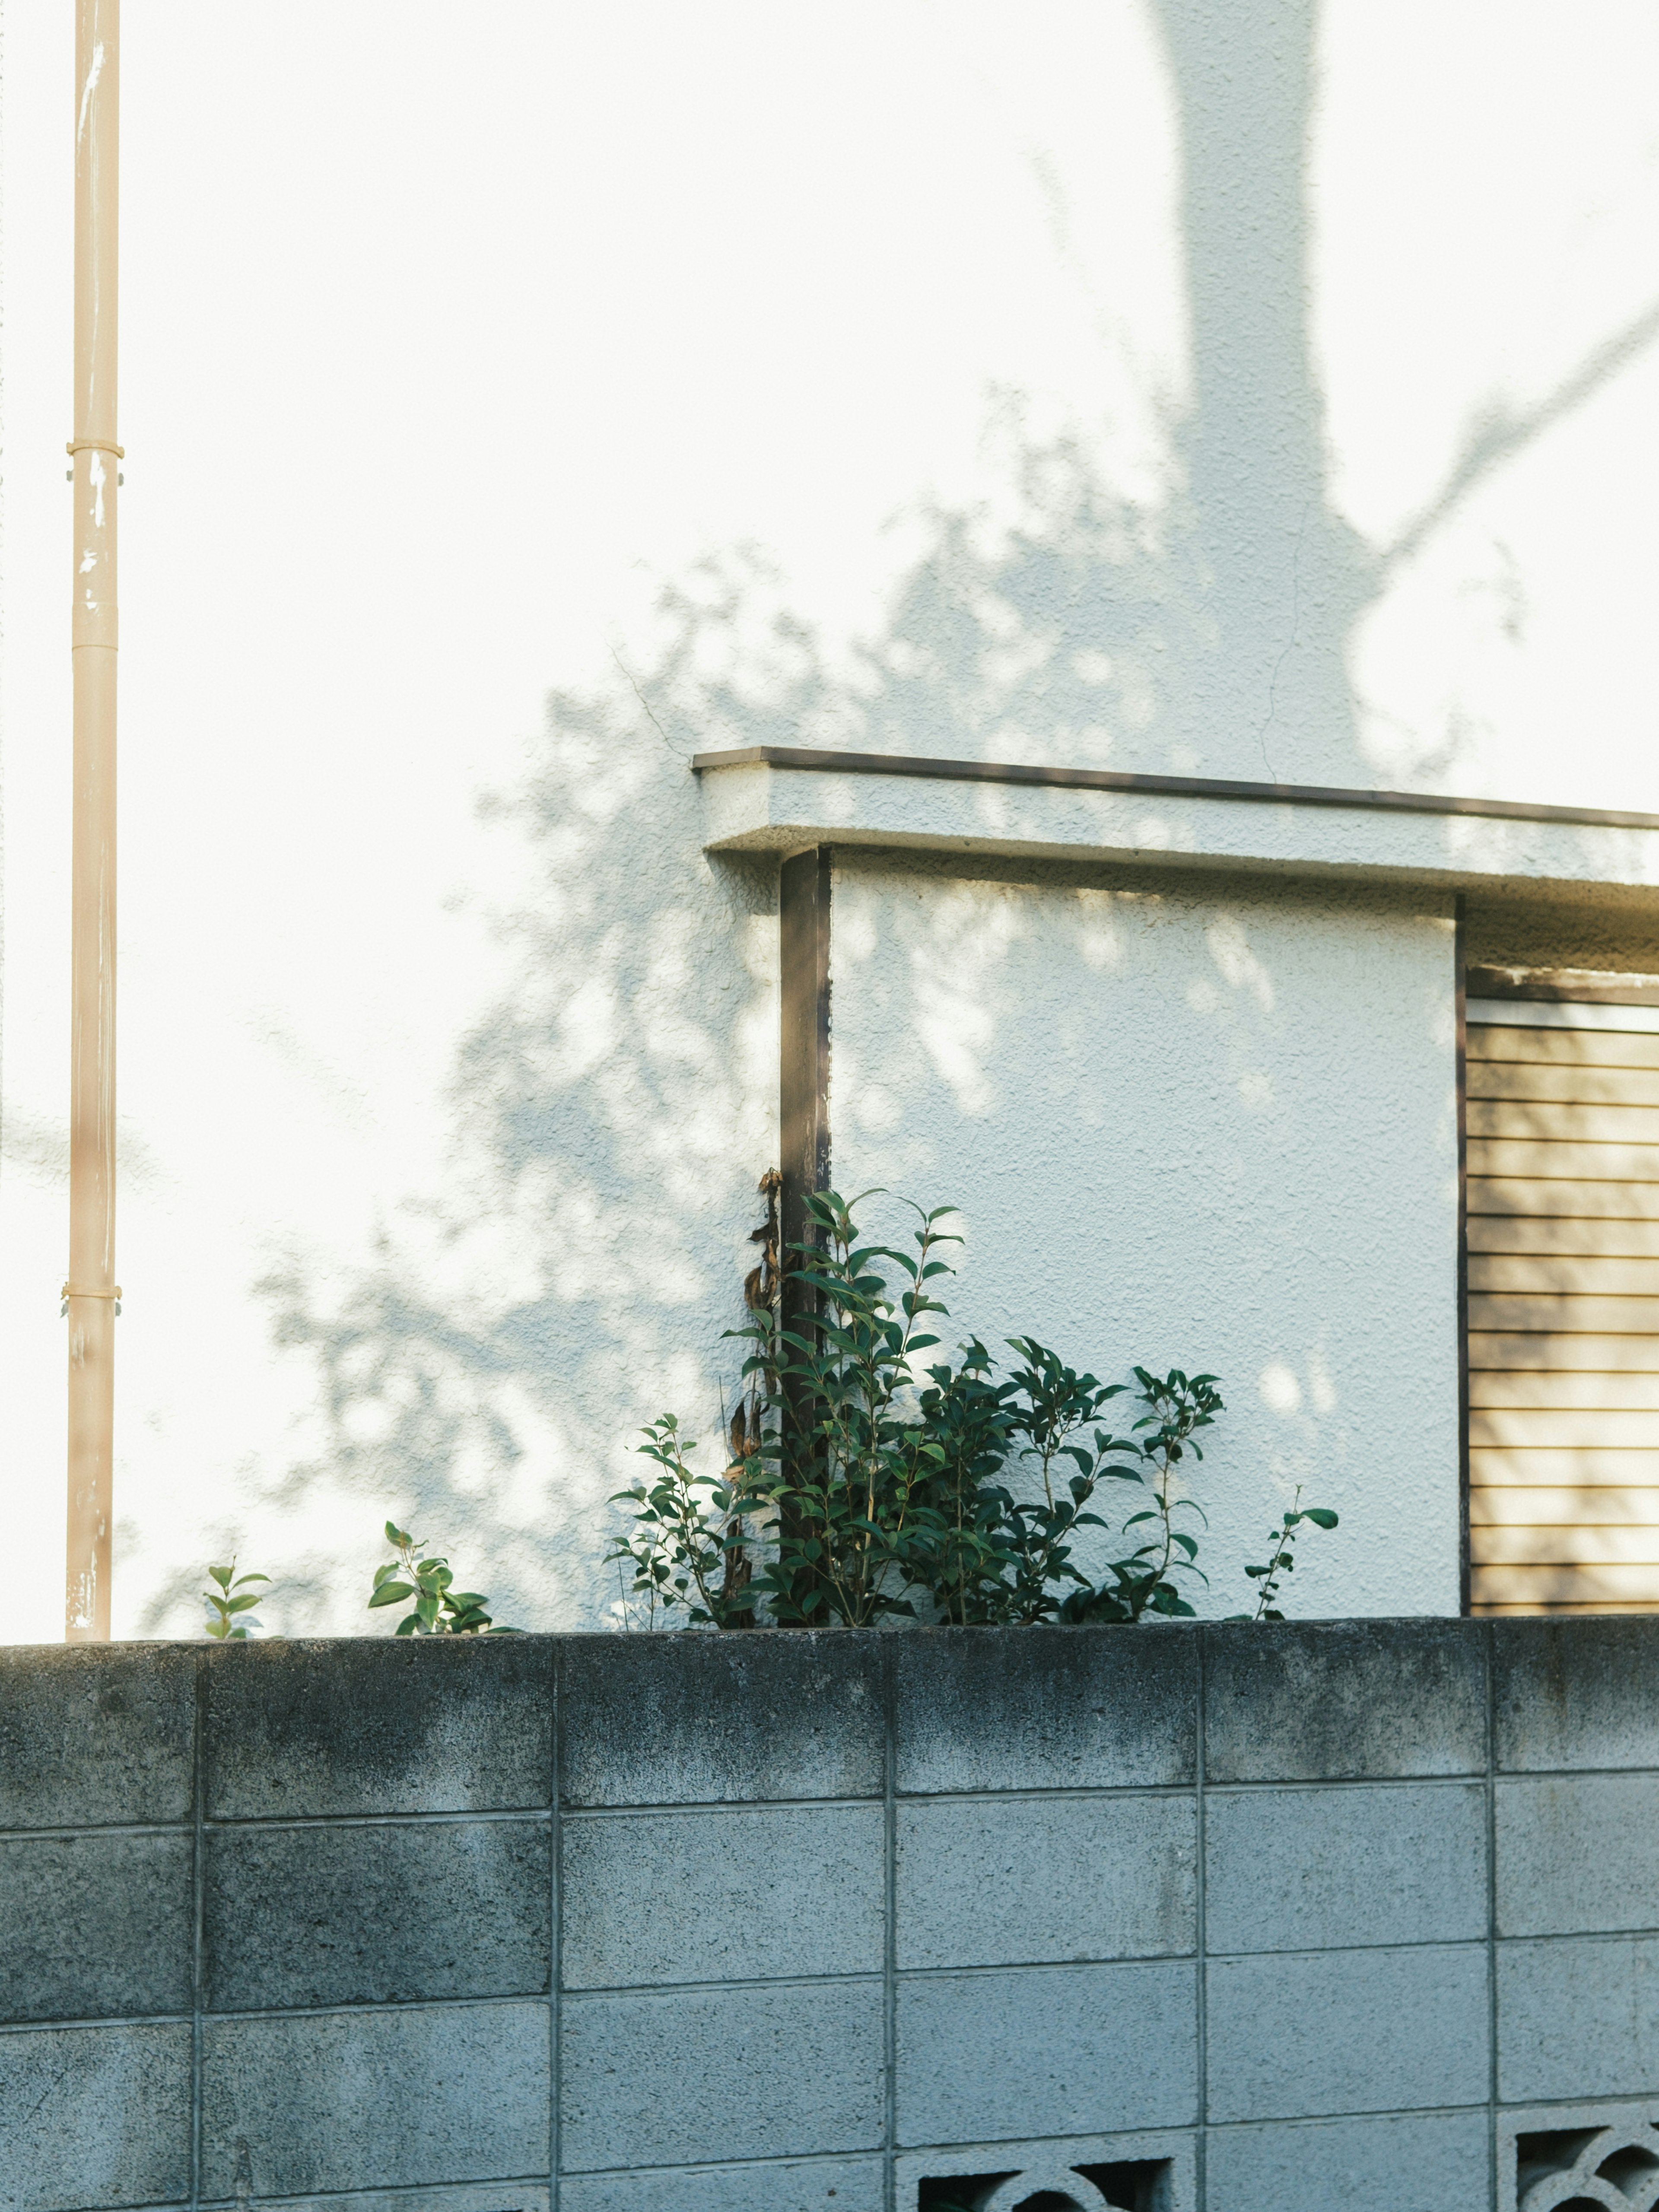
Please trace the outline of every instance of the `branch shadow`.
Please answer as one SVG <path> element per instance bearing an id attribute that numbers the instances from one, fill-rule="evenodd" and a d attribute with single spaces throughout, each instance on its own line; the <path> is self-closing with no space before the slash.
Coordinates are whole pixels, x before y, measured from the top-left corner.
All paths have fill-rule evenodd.
<path id="1" fill-rule="evenodd" d="M 1168 492 L 1155 503 L 1127 496 L 1103 476 L 1085 429 L 1033 439 L 1018 393 L 994 401 L 1007 507 L 924 510 L 921 548 L 875 636 L 833 653 L 753 547 L 716 553 L 663 590 L 654 649 L 617 662 L 615 683 L 551 696 L 532 775 L 486 811 L 532 856 L 533 888 L 501 916 L 516 980 L 459 1046 L 453 1088 L 454 1166 L 441 1197 L 409 1206 L 338 1294 L 323 1255 L 286 1255 L 261 1285 L 280 1351 L 313 1365 L 319 1386 L 314 1446 L 270 1481 L 268 1498 L 301 1522 L 332 1495 L 352 1502 L 373 1537 L 387 1513 L 432 1535 L 507 1618 L 535 1626 L 605 1621 L 616 1593 L 601 1563 L 605 1498 L 629 1478 L 629 1434 L 670 1403 L 711 1427 L 738 1361 L 721 1332 L 738 1324 L 757 1178 L 775 1157 L 775 871 L 702 853 L 690 757 L 702 746 L 803 744 L 1346 783 L 1370 783 L 1350 671 L 1354 634 L 1395 574 L 1490 476 L 1586 401 L 1659 335 L 1659 303 L 1601 343 L 1536 407 L 1478 416 L 1443 487 L 1390 546 L 1364 543 L 1334 505 L 1310 327 L 1308 160 L 1318 10 L 1311 0 L 1152 0 L 1179 100 L 1193 368 L 1190 405 L 1168 421 Z M 312 1592 L 315 1625 L 363 1626 L 343 1586 Z M 1419 766 L 1438 775 L 1455 759 L 1441 732 L 1422 744 Z"/>

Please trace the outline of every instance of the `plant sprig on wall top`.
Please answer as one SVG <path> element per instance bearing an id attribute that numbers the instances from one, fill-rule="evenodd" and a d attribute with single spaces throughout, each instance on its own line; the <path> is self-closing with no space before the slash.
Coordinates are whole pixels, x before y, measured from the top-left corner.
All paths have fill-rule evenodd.
<path id="1" fill-rule="evenodd" d="M 483 1594 L 455 1590 L 452 1571 L 444 1556 L 428 1556 L 425 1540 L 416 1540 L 390 1520 L 385 1525 L 386 1540 L 394 1549 L 395 1558 L 376 1568 L 368 1603 L 370 1610 L 413 1599 L 412 1609 L 398 1624 L 395 1632 L 398 1637 L 477 1633 L 513 1634 L 520 1632 L 494 1624 Z"/>
<path id="2" fill-rule="evenodd" d="M 1258 1583 L 1258 1606 L 1253 1617 L 1255 1620 L 1277 1621 L 1285 1618 L 1278 1607 L 1281 1578 L 1294 1570 L 1293 1549 L 1298 1528 L 1305 1522 L 1328 1530 L 1337 1527 L 1340 1516 L 1329 1509 L 1300 1508 L 1301 1489 L 1298 1485 L 1292 1504 L 1269 1537 L 1270 1556 L 1266 1564 L 1245 1565 L 1244 1574 Z"/>
<path id="3" fill-rule="evenodd" d="M 253 1593 L 249 1586 L 256 1583 L 269 1584 L 271 1578 L 259 1572 L 236 1576 L 234 1556 L 227 1566 L 210 1566 L 207 1571 L 216 1589 L 202 1593 L 206 1612 L 204 1634 L 217 1640 L 251 1640 L 251 1632 L 262 1630 L 264 1625 L 252 1617 L 252 1610 L 262 1600 L 263 1593 Z"/>

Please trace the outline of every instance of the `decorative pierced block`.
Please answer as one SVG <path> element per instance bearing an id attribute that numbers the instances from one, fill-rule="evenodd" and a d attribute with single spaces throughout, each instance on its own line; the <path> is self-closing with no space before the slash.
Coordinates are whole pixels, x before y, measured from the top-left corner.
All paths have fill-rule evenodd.
<path id="1" fill-rule="evenodd" d="M 1643 2114 L 1615 2118 L 1607 2124 L 1547 2129 L 1516 2134 L 1516 2212 L 1589 2212 L 1589 2207 L 1608 2207 L 1608 2212 L 1650 2212 L 1659 2203 L 1659 2128 Z"/>
<path id="2" fill-rule="evenodd" d="M 1102 2164 L 1069 2165 L 1061 2159 L 1047 2159 L 1024 2164 L 1019 2170 L 921 2178 L 917 2187 L 917 2212 L 1171 2212 L 1170 2167 L 1166 2160 L 1122 2160 Z"/>
<path id="3" fill-rule="evenodd" d="M 900 2212 L 945 2212 L 958 2206 L 965 2212 L 1198 2212 L 1195 2131 L 1172 2129 L 951 2146 L 900 2152 L 895 2163 L 896 2204 Z"/>

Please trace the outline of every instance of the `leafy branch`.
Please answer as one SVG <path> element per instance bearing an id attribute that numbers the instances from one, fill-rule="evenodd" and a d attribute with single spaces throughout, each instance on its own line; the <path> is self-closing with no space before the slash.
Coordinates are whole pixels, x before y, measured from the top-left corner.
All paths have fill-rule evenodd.
<path id="1" fill-rule="evenodd" d="M 630 1502 L 635 1509 L 632 1527 L 615 1540 L 606 1559 L 632 1569 L 632 1595 L 644 1597 L 653 1620 L 657 1609 L 685 1605 L 691 1625 L 730 1627 L 753 1625 L 749 1547 L 752 1534 L 744 1516 L 763 1510 L 768 1500 L 751 1480 L 744 1411 L 740 1408 L 732 1425 L 732 1459 L 722 1474 L 707 1476 L 694 1473 L 687 1462 L 696 1443 L 682 1438 L 675 1416 L 663 1415 L 643 1432 L 645 1440 L 637 1449 L 659 1469 L 656 1475 L 616 1493 L 612 1502 Z"/>
<path id="2" fill-rule="evenodd" d="M 261 1601 L 261 1594 L 250 1593 L 248 1586 L 256 1583 L 270 1584 L 270 1577 L 257 1571 L 236 1577 L 234 1556 L 228 1566 L 210 1566 L 208 1573 L 217 1589 L 202 1593 L 206 1610 L 205 1634 L 217 1640 L 249 1640 L 251 1632 L 263 1629 L 263 1625 L 251 1617 L 252 1609 Z"/>
<path id="3" fill-rule="evenodd" d="M 453 1575 L 444 1556 L 426 1556 L 426 1540 L 414 1539 L 389 1519 L 384 1526 L 386 1539 L 396 1556 L 376 1569 L 368 1604 L 371 1610 L 413 1599 L 413 1608 L 397 1626 L 396 1635 L 516 1633 L 515 1630 L 494 1626 L 484 1595 L 453 1589 Z"/>
<path id="4" fill-rule="evenodd" d="M 1280 1579 L 1294 1569 L 1293 1547 L 1299 1525 L 1306 1522 L 1329 1531 L 1339 1525 L 1339 1514 L 1328 1509 L 1298 1507 L 1302 1489 L 1298 1485 L 1292 1505 L 1270 1535 L 1270 1559 L 1265 1564 L 1245 1566 L 1245 1574 L 1260 1583 L 1256 1612 L 1251 1618 L 1258 1621 L 1281 1621 L 1285 1616 L 1277 1607 Z"/>

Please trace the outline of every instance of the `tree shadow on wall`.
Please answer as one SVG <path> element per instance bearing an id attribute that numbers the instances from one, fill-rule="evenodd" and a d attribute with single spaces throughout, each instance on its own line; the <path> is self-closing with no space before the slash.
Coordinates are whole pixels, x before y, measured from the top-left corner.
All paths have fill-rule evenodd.
<path id="1" fill-rule="evenodd" d="M 1011 504 L 998 514 L 934 508 L 880 635 L 834 657 L 752 551 L 715 556 L 664 592 L 657 647 L 596 692 L 552 696 L 534 774 L 490 811 L 534 856 L 533 888 L 501 921 L 514 952 L 514 988 L 462 1043 L 454 1076 L 455 1164 L 440 1197 L 405 1209 L 370 1262 L 343 1285 L 313 1257 L 294 1255 L 266 1280 L 278 1344 L 318 1367 L 319 1434 L 271 1494 L 298 1516 L 335 1491 L 441 1539 L 511 1618 L 563 1626 L 603 1619 L 616 1590 L 599 1565 L 606 1496 L 629 1477 L 621 1448 L 645 1419 L 676 1404 L 711 1430 L 738 1357 L 720 1333 L 736 1322 L 757 1177 L 775 1153 L 775 870 L 702 854 L 690 756 L 701 747 L 798 744 L 1369 783 L 1348 668 L 1354 631 L 1400 567 L 1490 474 L 1595 392 L 1659 332 L 1659 307 L 1616 332 L 1527 414 L 1482 413 L 1439 494 L 1389 547 L 1365 544 L 1334 508 L 1308 325 L 1307 152 L 1316 18 L 1312 0 L 1153 0 L 1180 101 L 1194 371 L 1190 409 L 1170 427 L 1170 488 L 1158 504 L 1136 503 L 1103 478 L 1085 433 L 1032 441 L 1013 397 L 999 402 Z M 291 1626 L 354 1624 L 342 1587 L 319 1581 Z M 1426 735 L 1412 771 L 1430 779 L 1450 771 L 1456 738 Z"/>

